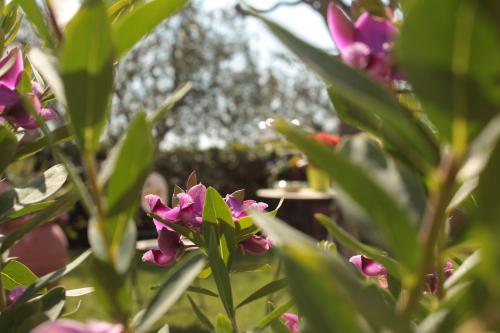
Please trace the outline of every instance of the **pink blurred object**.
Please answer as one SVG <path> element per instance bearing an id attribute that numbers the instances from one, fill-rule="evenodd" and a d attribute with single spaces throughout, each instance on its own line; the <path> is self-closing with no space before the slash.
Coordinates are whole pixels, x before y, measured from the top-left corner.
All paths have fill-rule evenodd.
<path id="1" fill-rule="evenodd" d="M 67 238 L 60 226 L 52 222 L 48 222 L 36 228 L 21 239 L 10 249 L 10 257 L 17 257 L 17 260 L 29 267 L 37 276 L 42 276 L 58 269 L 66 265 L 68 258 L 69 251 Z M 0 232 L 8 235 L 21 226 L 28 220 L 25 217 L 6 223 L 0 226 Z"/>

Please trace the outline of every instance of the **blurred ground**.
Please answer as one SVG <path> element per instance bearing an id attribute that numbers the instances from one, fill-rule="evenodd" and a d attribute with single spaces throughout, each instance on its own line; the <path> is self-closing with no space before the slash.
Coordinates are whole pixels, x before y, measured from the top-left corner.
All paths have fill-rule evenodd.
<path id="1" fill-rule="evenodd" d="M 252 272 L 232 273 L 231 278 L 234 299 L 236 305 L 253 292 L 272 280 L 276 270 L 277 262 L 271 253 L 264 256 L 255 257 L 241 257 L 235 259 L 235 266 L 253 265 L 257 261 L 262 264 L 267 263 L 271 265 L 267 270 Z M 169 323 L 171 333 L 191 333 L 206 332 L 199 323 L 189 303 L 188 299 L 185 294 L 168 312 L 161 321 L 162 324 Z M 138 282 L 135 298 L 135 314 L 139 309 L 141 304 L 147 304 L 147 300 L 155 293 L 152 287 L 161 283 L 168 269 L 154 266 L 148 263 L 140 263 L 140 253 L 137 257 L 138 265 Z M 68 318 L 85 321 L 92 318 L 97 319 L 108 320 L 109 318 L 97 301 L 93 293 L 79 298 L 68 298 L 67 300 L 65 312 L 71 312 L 78 306 L 78 300 L 82 301 L 79 310 Z M 238 322 L 242 331 L 250 330 L 265 314 L 266 299 L 264 298 L 239 309 L 237 313 Z M 90 276 L 85 263 L 63 279 L 62 284 L 67 289 L 79 288 L 91 286 Z M 202 307 L 209 318 L 213 321 L 218 313 L 225 313 L 219 299 L 190 292 L 191 297 Z M 209 278 L 205 280 L 198 279 L 194 285 L 209 289 L 215 292 L 217 291 L 212 279 Z M 280 303 L 289 300 L 283 292 L 275 295 L 275 299 Z M 76 257 L 81 251 L 73 251 L 72 257 Z"/>

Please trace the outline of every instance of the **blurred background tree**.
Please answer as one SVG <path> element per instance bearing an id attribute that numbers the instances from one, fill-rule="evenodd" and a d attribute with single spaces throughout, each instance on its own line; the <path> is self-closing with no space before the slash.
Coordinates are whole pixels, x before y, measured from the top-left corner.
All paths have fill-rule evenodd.
<path id="1" fill-rule="evenodd" d="M 170 115 L 155 127 L 155 139 L 162 149 L 183 146 L 206 148 L 212 146 L 224 146 L 229 142 L 253 143 L 263 136 L 257 125 L 268 117 L 283 117 L 297 120 L 304 126 L 317 130 L 335 130 L 336 121 L 322 83 L 304 69 L 303 65 L 297 62 L 289 56 L 273 50 L 263 55 L 250 46 L 245 20 L 232 9 L 201 10 L 196 1 L 176 17 L 160 26 L 137 46 L 118 66 L 113 103 L 113 126 L 108 134 L 110 140 L 116 141 L 137 110 L 153 111 L 162 105 L 167 97 L 175 88 L 188 81 L 193 82 L 193 88 L 186 98 L 171 111 Z"/>

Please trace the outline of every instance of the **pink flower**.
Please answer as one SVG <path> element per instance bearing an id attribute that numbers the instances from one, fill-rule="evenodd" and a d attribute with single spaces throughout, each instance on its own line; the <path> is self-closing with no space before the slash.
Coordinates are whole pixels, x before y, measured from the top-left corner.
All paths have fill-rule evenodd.
<path id="1" fill-rule="evenodd" d="M 70 320 L 59 320 L 52 322 L 46 322 L 40 325 L 33 329 L 30 333 L 123 333 L 124 329 L 122 325 L 109 323 L 100 321 L 90 321 L 85 324 L 76 321 Z"/>
<path id="2" fill-rule="evenodd" d="M 287 326 L 291 333 L 298 333 L 299 331 L 298 327 L 299 327 L 298 323 L 299 319 L 298 315 L 293 313 L 284 313 L 281 317 L 285 324 Z"/>
<path id="3" fill-rule="evenodd" d="M 357 267 L 364 275 L 372 277 L 379 277 L 379 282 L 382 287 L 387 288 L 387 273 L 384 266 L 376 261 L 368 258 L 362 255 L 358 255 L 350 257 L 349 261 Z M 424 291 L 428 293 L 435 293 L 437 289 L 438 275 L 436 271 L 426 275 L 426 282 L 425 286 Z M 453 273 L 454 269 L 452 263 L 448 261 L 443 266 L 445 279 L 449 278 Z"/>
<path id="4" fill-rule="evenodd" d="M 154 195 L 147 195 L 146 198 L 147 199 L 152 212 L 166 220 L 173 223 L 178 223 L 184 226 L 197 229 L 201 226 L 202 220 L 202 215 L 206 193 L 206 187 L 200 183 L 190 188 L 187 193 L 180 193 L 176 195 L 179 202 L 176 207 L 170 208 L 164 204 L 158 196 Z M 155 226 L 156 224 L 157 228 L 165 225 L 158 221 L 154 220 Z"/>
<path id="5" fill-rule="evenodd" d="M 327 19 L 331 35 L 337 46 L 342 60 L 347 64 L 358 69 L 366 71 L 375 78 L 382 81 L 388 81 L 392 79 L 398 79 L 398 74 L 393 65 L 391 50 L 393 40 L 398 32 L 395 26 L 390 20 L 376 17 L 364 12 L 354 24 L 341 9 L 331 2 L 328 8 Z"/>
<path id="6" fill-rule="evenodd" d="M 181 225 L 190 229 L 197 234 L 201 232 L 202 217 L 206 194 L 206 187 L 201 183 L 192 187 L 185 193 L 180 193 L 177 195 L 178 205 L 172 208 L 165 205 L 157 195 L 147 195 L 146 199 L 152 212 L 167 221 Z M 153 219 L 158 235 L 158 248 L 150 250 L 143 254 L 142 260 L 153 263 L 160 266 L 166 266 L 174 262 L 177 258 L 184 250 L 184 246 L 181 240 L 181 235 L 160 221 Z M 233 220 L 236 224 L 242 218 L 248 216 L 247 210 L 251 209 L 259 211 L 263 211 L 267 208 L 267 204 L 250 200 L 241 201 L 232 195 L 227 195 L 225 201 L 230 209 Z M 269 239 L 263 235 L 253 235 L 239 243 L 239 247 L 244 253 L 261 254 L 269 250 L 271 243 Z"/>
<path id="7" fill-rule="evenodd" d="M 350 258 L 349 261 L 357 267 L 364 275 L 369 276 L 375 276 L 386 275 L 386 272 L 384 266 L 376 261 L 368 258 L 362 255 L 357 255 Z"/>
<path id="8" fill-rule="evenodd" d="M 225 201 L 228 205 L 231 211 L 233 218 L 237 224 L 239 219 L 248 216 L 247 210 L 253 210 L 261 212 L 266 210 L 265 209 L 269 206 L 262 202 L 257 202 L 253 200 L 246 200 L 242 201 L 230 194 L 225 196 Z M 269 251 L 271 243 L 267 237 L 263 235 L 253 235 L 248 238 L 240 242 L 239 246 L 243 253 L 262 254 Z"/>
<path id="9" fill-rule="evenodd" d="M 271 242 L 267 237 L 263 235 L 252 235 L 252 236 L 240 242 L 239 246 L 243 253 L 261 254 L 265 253 L 270 250 Z"/>
<path id="10" fill-rule="evenodd" d="M 7 306 L 10 306 L 14 304 L 22 295 L 26 290 L 28 288 L 25 286 L 18 286 L 11 290 L 6 292 L 6 300 Z"/>
<path id="11" fill-rule="evenodd" d="M 176 232 L 169 228 L 165 226 L 158 231 L 158 249 L 154 249 L 150 250 L 143 254 L 142 260 L 146 262 L 150 262 L 155 264 L 159 266 L 166 266 L 172 263 L 176 260 L 178 253 L 183 250 L 183 245 L 180 239 L 180 235 Z"/>
<path id="12" fill-rule="evenodd" d="M 39 127 L 36 120 L 24 106 L 21 96 L 17 93 L 16 88 L 21 79 L 24 68 L 22 53 L 20 49 L 15 48 L 4 58 L 0 62 L 0 68 L 8 67 L 5 73 L 0 76 L 0 122 L 9 121 L 15 126 L 21 127 L 27 129 L 34 129 Z M 49 120 L 57 118 L 57 113 L 50 109 L 42 107 L 40 100 L 42 92 L 38 84 L 32 82 L 32 92 L 26 95 L 36 111 L 45 120 Z"/>

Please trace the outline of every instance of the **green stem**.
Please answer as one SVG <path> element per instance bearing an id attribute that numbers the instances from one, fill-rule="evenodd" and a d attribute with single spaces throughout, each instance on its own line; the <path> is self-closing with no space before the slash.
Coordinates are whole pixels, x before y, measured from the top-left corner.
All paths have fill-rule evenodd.
<path id="1" fill-rule="evenodd" d="M 47 139 L 47 144 L 52 153 L 57 161 L 65 166 L 70 180 L 79 194 L 83 204 L 89 214 L 93 215 L 94 211 L 94 206 L 92 202 L 91 198 L 81 179 L 77 173 L 71 162 L 64 156 L 57 145 L 54 139 L 45 122 L 40 115 L 34 108 L 31 102 L 23 96 L 22 99 L 23 105 L 31 114 L 36 120 L 40 128 Z"/>
<path id="2" fill-rule="evenodd" d="M 421 263 L 416 282 L 411 287 L 407 295 L 402 293 L 399 302 L 400 311 L 409 318 L 417 305 L 422 293 L 426 280 L 426 276 L 434 267 L 436 257 L 439 257 L 442 249 L 438 248 L 438 241 L 440 232 L 447 219 L 446 214 L 448 205 L 453 196 L 456 182 L 456 176 L 461 163 L 453 158 L 453 154 L 445 153 L 438 171 L 436 185 L 428 200 L 427 209 L 424 215 L 420 235 L 421 244 L 423 244 L 423 254 Z"/>
<path id="3" fill-rule="evenodd" d="M 87 178 L 87 182 L 89 185 L 91 195 L 96 208 L 96 215 L 98 223 L 102 223 L 104 216 L 104 212 L 102 204 L 102 199 L 101 190 L 98 184 L 97 177 L 97 170 L 94 155 L 87 153 L 82 153 L 82 159 L 86 176 Z"/>
<path id="4" fill-rule="evenodd" d="M 2 279 L 0 277 L 0 312 L 2 313 L 5 311 L 6 307 L 5 289 L 4 288 Z M 3 259 L 0 258 L 0 270 L 4 270 L 3 269 L 4 264 Z"/>

